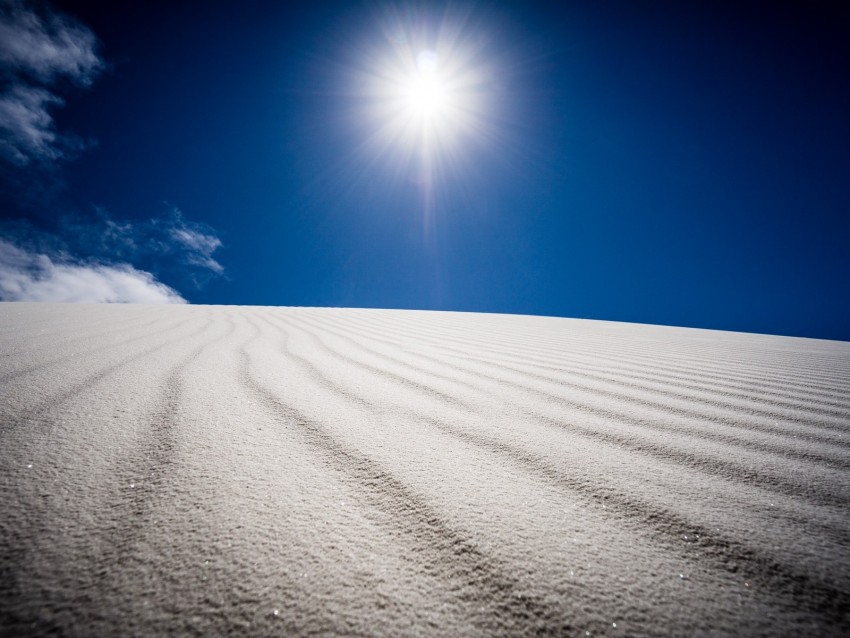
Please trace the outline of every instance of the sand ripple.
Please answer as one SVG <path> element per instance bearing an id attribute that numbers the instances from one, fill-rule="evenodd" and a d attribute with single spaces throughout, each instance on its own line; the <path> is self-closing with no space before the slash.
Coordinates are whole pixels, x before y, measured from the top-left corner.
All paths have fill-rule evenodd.
<path id="1" fill-rule="evenodd" d="M 850 629 L 850 343 L 553 318 L 374 310 L 240 307 L 0 304 L 0 635 L 149 635 L 174 634 L 456 636 L 525 635 L 848 635 Z"/>

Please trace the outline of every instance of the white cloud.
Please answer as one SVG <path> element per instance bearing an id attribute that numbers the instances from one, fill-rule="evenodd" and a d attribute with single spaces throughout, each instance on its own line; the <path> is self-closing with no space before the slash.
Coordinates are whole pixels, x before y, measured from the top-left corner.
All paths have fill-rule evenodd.
<path id="1" fill-rule="evenodd" d="M 64 76 L 81 85 L 88 85 L 104 65 L 95 51 L 97 42 L 92 32 L 83 26 L 57 13 L 45 12 L 41 17 L 20 2 L 13 0 L 4 0 L 0 5 L 0 60 L 3 64 L 33 76 L 44 82 L 51 82 L 59 76 Z"/>
<path id="2" fill-rule="evenodd" d="M 63 154 L 56 145 L 57 135 L 53 126 L 53 121 L 47 109 L 50 104 L 61 103 L 61 99 L 43 89 L 24 86 L 17 86 L 0 96 L 0 153 L 13 163 L 19 165 L 27 165 L 33 156 L 45 160 L 54 160 Z"/>
<path id="3" fill-rule="evenodd" d="M 104 64 L 97 54 L 97 40 L 90 30 L 66 17 L 47 9 L 37 12 L 16 0 L 0 0 L 0 79 L 4 88 L 0 94 L 0 156 L 13 164 L 24 166 L 34 161 L 50 162 L 63 156 L 69 141 L 56 133 L 49 107 L 63 104 L 63 100 L 56 95 L 53 87 L 59 80 L 66 80 L 81 86 L 88 86 L 103 68 Z"/>
<path id="4" fill-rule="evenodd" d="M 153 271 L 178 268 L 198 286 L 214 277 L 225 275 L 225 268 L 213 256 L 223 245 L 215 230 L 208 225 L 186 219 L 177 207 L 171 207 L 165 215 L 142 221 L 137 220 L 131 221 L 114 219 L 104 208 L 96 208 L 94 216 L 71 215 L 61 218 L 58 223 L 58 233 L 65 243 L 72 243 L 74 254 L 94 255 L 107 261 L 147 262 Z M 0 223 L 0 236 L 13 237 L 27 237 L 12 229 L 5 234 Z M 42 232 L 41 240 L 46 238 Z"/>
<path id="5" fill-rule="evenodd" d="M 128 264 L 77 263 L 61 255 L 57 257 L 28 251 L 0 238 L 0 300 L 7 301 L 124 303 L 187 303 L 176 291 L 155 279 L 150 273 L 136 269 Z"/>
<path id="6" fill-rule="evenodd" d="M 224 269 L 219 262 L 212 258 L 212 253 L 222 245 L 221 241 L 213 235 L 207 234 L 184 226 L 171 229 L 171 237 L 187 250 L 186 260 L 191 264 L 209 269 L 217 274 L 222 274 Z"/>

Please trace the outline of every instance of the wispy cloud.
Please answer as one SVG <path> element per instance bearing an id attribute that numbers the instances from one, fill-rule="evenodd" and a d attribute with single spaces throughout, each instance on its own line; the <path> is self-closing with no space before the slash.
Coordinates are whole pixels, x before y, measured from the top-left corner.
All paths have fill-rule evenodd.
<path id="1" fill-rule="evenodd" d="M 69 18 L 40 5 L 38 10 L 17 0 L 0 0 L 0 109 L 0 158 L 18 166 L 26 166 L 34 162 L 50 163 L 66 155 L 69 150 L 81 147 L 79 141 L 70 136 L 59 135 L 49 109 L 65 103 L 57 93 L 57 84 L 61 81 L 88 87 L 105 65 L 97 53 L 97 40 L 92 32 Z"/>
<path id="2" fill-rule="evenodd" d="M 81 85 L 88 85 L 102 68 L 103 64 L 96 52 L 97 41 L 91 30 L 60 14 L 44 8 L 39 16 L 32 8 L 17 0 L 3 0 L 0 6 L 0 61 L 9 66 L 13 72 L 26 74 L 43 82 L 50 82 L 62 75 Z"/>
<path id="3" fill-rule="evenodd" d="M 224 267 L 212 256 L 223 245 L 213 228 L 186 219 L 175 207 L 164 216 L 136 222 L 115 219 L 99 208 L 93 218 L 67 217 L 60 219 L 52 233 L 24 221 L 0 224 L 0 300 L 10 300 L 165 303 L 185 302 L 182 296 L 159 279 L 199 289 L 213 278 L 224 276 Z"/>
<path id="4" fill-rule="evenodd" d="M 59 98 L 44 89 L 21 86 L 17 86 L 0 96 L 0 153 L 8 160 L 17 165 L 27 165 L 32 158 L 50 161 L 62 156 L 62 152 L 57 144 L 57 137 L 48 108 L 51 104 L 62 103 Z"/>
<path id="5" fill-rule="evenodd" d="M 196 282 L 201 275 L 206 278 L 224 275 L 224 266 L 213 256 L 223 245 L 215 230 L 208 225 L 186 219 L 181 210 L 170 205 L 165 214 L 145 220 L 128 221 L 115 219 L 104 209 L 97 209 L 95 217 L 66 217 L 60 220 L 58 231 L 62 237 L 73 238 L 76 251 L 121 260 L 152 260 L 169 262 L 185 271 L 194 271 Z"/>
<path id="6" fill-rule="evenodd" d="M 179 210 L 172 207 L 166 214 L 139 221 L 117 220 L 104 210 L 70 216 L 37 215 L 39 226 L 25 219 L 0 219 L 0 300 L 185 303 L 184 297 L 162 281 L 199 288 L 214 278 L 224 276 L 224 268 L 214 255 L 223 245 L 212 227 L 185 219 Z M 22 202 L 29 198 L 41 207 L 45 204 L 30 194 L 48 191 L 41 182 L 57 182 L 57 162 L 74 154 L 85 145 L 80 139 L 57 130 L 52 111 L 64 104 L 61 89 L 89 86 L 106 66 L 98 53 L 98 40 L 87 27 L 56 11 L 43 1 L 0 0 L 0 178 L 9 178 L 11 189 Z M 50 201 L 50 209 L 68 208 Z"/>
<path id="7" fill-rule="evenodd" d="M 29 251 L 10 242 L 0 239 L 0 300 L 7 301 L 124 303 L 186 303 L 185 299 L 173 289 L 156 280 L 152 274 L 135 268 L 128 264 L 83 263 L 62 255 L 50 255 Z"/>
<path id="8" fill-rule="evenodd" d="M 209 270 L 216 274 L 221 275 L 224 271 L 223 266 L 212 257 L 213 253 L 222 246 L 222 241 L 205 227 L 195 224 L 187 224 L 177 210 L 176 224 L 170 230 L 170 234 L 173 239 L 184 251 L 187 263 Z"/>

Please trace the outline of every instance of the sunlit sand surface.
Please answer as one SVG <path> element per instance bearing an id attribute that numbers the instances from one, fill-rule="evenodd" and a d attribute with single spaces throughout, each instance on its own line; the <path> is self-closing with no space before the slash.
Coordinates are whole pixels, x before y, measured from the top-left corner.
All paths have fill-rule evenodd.
<path id="1" fill-rule="evenodd" d="M 384 310 L 178 306 L 0 304 L 0 635 L 377 635 L 381 636 L 602 635 L 842 635 L 850 626 L 850 343 L 557 318 Z"/>

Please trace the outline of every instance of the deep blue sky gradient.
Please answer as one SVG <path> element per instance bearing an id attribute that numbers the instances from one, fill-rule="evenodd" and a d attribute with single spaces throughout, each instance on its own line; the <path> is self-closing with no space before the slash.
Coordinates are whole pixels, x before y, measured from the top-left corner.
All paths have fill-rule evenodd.
<path id="1" fill-rule="evenodd" d="M 180 287 L 181 294 L 194 303 L 407 308 L 538 314 L 689 326 L 850 340 L 850 20 L 838 3 L 656 2 L 523 2 L 473 5 L 470 37 L 487 37 L 492 125 L 501 137 L 465 141 L 463 162 L 444 170 L 430 233 L 423 232 L 421 184 L 389 157 L 364 158 L 358 150 L 368 132 L 350 85 L 366 51 L 381 43 L 375 21 L 381 5 L 344 2 L 132 3 L 74 0 L 56 5 L 94 30 L 110 68 L 89 90 L 72 90 L 56 116 L 58 127 L 98 142 L 62 169 L 63 189 L 48 208 L 22 204 L 5 212 L 47 227 L 60 212 L 105 209 L 118 219 L 145 219 L 160 213 L 165 202 L 217 230 L 225 246 L 217 255 L 228 275 L 199 289 Z M 410 15 L 438 26 L 443 4 L 416 4 Z"/>

